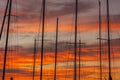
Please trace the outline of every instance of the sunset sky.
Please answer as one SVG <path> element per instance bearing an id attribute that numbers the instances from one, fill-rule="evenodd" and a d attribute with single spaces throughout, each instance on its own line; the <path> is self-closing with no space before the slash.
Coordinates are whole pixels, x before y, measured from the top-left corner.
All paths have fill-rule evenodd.
<path id="1" fill-rule="evenodd" d="M 11 17 L 11 22 L 9 40 L 9 44 L 8 48 L 9 48 L 7 59 L 6 80 L 9 80 L 11 76 L 12 77 L 16 80 L 32 80 L 32 75 L 34 44 L 34 40 L 39 37 L 39 40 L 41 40 L 41 20 L 42 16 L 41 12 L 42 6 L 42 0 L 13 0 L 12 7 L 12 15 L 16 15 Z M 46 0 L 46 4 L 45 25 L 45 32 L 44 51 L 43 80 L 53 80 L 54 69 L 55 47 L 55 38 L 56 22 L 57 16 L 59 19 L 59 24 L 58 53 L 57 74 L 57 80 L 73 80 L 74 76 L 74 71 L 73 73 L 74 67 L 74 45 L 70 45 L 66 43 L 70 42 L 74 42 L 74 31 L 75 9 L 75 0 Z M 98 26 L 99 18 L 98 16 L 99 14 L 98 0 L 77 0 L 79 1 L 78 6 L 78 37 L 77 41 L 81 40 L 86 45 L 82 45 L 81 58 L 81 80 L 99 80 L 100 75 L 99 74 L 99 46 L 97 38 L 99 37 L 99 24 Z M 110 6 L 110 16 L 111 38 L 111 46 L 112 72 L 112 76 L 115 80 L 119 80 L 120 78 L 118 75 L 120 75 L 120 20 L 120 0 L 109 0 Z M 103 79 L 108 79 L 108 66 L 107 41 L 103 40 L 102 43 L 102 57 L 103 63 L 102 61 L 103 71 Z M 101 7 L 102 13 L 102 37 L 106 39 L 107 39 L 107 33 L 106 12 L 106 0 L 101 0 L 102 8 Z M 6 24 L 4 30 L 3 34 L 2 39 L 0 42 L 0 78 L 2 78 L 3 63 L 6 32 Z M 39 80 L 40 71 L 41 41 L 37 42 L 38 46 L 37 47 L 37 52 L 35 80 Z M 5 8 L 7 0 L 0 0 L 0 26 L 1 26 Z M 77 56 L 77 62 L 79 58 L 79 57 L 78 53 Z M 78 65 L 77 64 L 77 69 L 78 69 Z"/>

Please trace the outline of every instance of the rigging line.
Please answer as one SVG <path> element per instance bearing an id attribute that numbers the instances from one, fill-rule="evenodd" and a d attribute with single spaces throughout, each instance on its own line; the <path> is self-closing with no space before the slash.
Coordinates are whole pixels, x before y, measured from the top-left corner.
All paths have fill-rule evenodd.
<path id="1" fill-rule="evenodd" d="M 73 66 L 74 61 L 73 60 L 75 59 L 71 58 L 73 59 L 70 59 L 71 51 L 73 52 L 73 44 L 72 47 L 69 43 L 68 45 L 69 41 L 70 43 L 73 42 L 73 36 L 72 38 L 73 34 L 72 29 L 70 29 L 70 37 L 68 43 L 67 42 L 69 51 L 69 56 L 68 61 L 70 61 L 68 64 L 68 70 L 69 71 L 69 68 L 71 68 L 71 66 Z M 70 76 L 74 76 L 72 75 L 74 74 L 68 74 L 70 72 L 68 72 L 67 73 L 67 76 L 69 76 L 66 80 L 69 80 Z M 70 71 L 75 71 L 73 69 Z M 72 78 L 74 77 L 70 77 Z M 71 65 L 71 64 L 72 64 L 72 65 Z"/>
<path id="2" fill-rule="evenodd" d="M 18 18 L 17 16 L 16 19 L 16 27 L 17 39 L 17 45 L 19 45 L 19 41 L 18 36 L 19 32 L 18 34 Z M 16 15 L 18 16 L 18 0 L 16 0 Z M 18 48 L 16 48 L 17 50 L 15 51 L 18 51 Z"/>
<path id="3" fill-rule="evenodd" d="M 66 71 L 66 79 L 64 80 L 67 80 L 68 76 L 68 71 L 69 69 L 67 69 L 68 68 L 69 68 L 69 63 L 70 56 L 69 55 L 70 51 L 70 47 L 68 45 L 68 52 L 67 63 Z"/>
<path id="4" fill-rule="evenodd" d="M 80 72 L 81 64 L 80 66 L 81 62 L 80 64 L 81 55 L 80 57 L 81 51 L 81 40 L 79 40 L 79 80 L 80 80 Z"/>
<path id="5" fill-rule="evenodd" d="M 17 28 L 18 27 L 18 20 L 17 19 L 18 19 L 18 17 L 15 17 L 18 16 L 17 8 L 18 8 L 18 3 L 17 3 L 17 0 L 15 0 L 15 7 L 14 7 L 15 14 L 16 16 L 14 17 L 14 27 L 13 27 L 13 30 L 14 30 L 13 33 L 15 33 L 15 36 L 14 39 L 12 41 L 14 41 L 15 40 L 16 41 L 16 45 L 18 43 L 18 36 L 17 35 L 18 35 L 18 32 L 17 32 L 18 30 L 17 29 L 19 29 Z M 13 77 L 15 77 L 16 72 L 15 72 L 15 63 L 14 62 L 16 58 L 15 58 L 17 55 L 16 55 L 18 50 L 18 47 L 15 47 L 15 52 L 13 53 L 14 54 L 14 58 L 13 58 L 13 69 L 14 69 L 14 74 L 13 74 Z M 14 31 L 16 31 L 14 32 Z M 15 30 L 14 29 L 15 29 Z"/>
<path id="6" fill-rule="evenodd" d="M 105 57 L 103 60 L 104 60 L 104 64 L 108 64 L 106 63 L 107 61 L 107 49 L 106 51 L 107 47 L 107 42 L 105 42 L 104 45 L 103 49 Z M 107 72 L 106 65 L 104 66 L 106 67 L 102 68 L 106 70 L 102 73 L 105 73 L 103 74 L 106 79 L 107 74 L 106 76 Z M 106 34 L 105 33 L 105 35 L 106 35 Z"/>
<path id="7" fill-rule="evenodd" d="M 3 21 L 2 22 L 2 26 L 0 32 L 0 41 L 2 36 L 4 26 L 5 24 L 5 22 L 7 14 L 8 8 L 10 1 L 11 0 L 7 0 L 6 8 L 4 14 Z"/>
<path id="8" fill-rule="evenodd" d="M 81 69 L 81 71 L 83 75 L 85 70 L 84 69 L 86 67 L 83 67 L 83 61 L 81 65 L 83 69 L 83 71 Z M 84 43 L 83 48 L 85 49 L 86 48 Z M 83 60 L 84 62 L 85 64 L 85 60 Z M 82 55 L 82 54 L 81 53 L 81 55 Z M 83 78 L 84 80 L 84 77 Z"/>
<path id="9" fill-rule="evenodd" d="M 2 10 L 3 4 L 2 2 L 4 1 L 0 0 L 0 10 Z M 2 16 L 2 15 L 1 14 L 1 16 Z"/>
<path id="10" fill-rule="evenodd" d="M 81 51 L 82 45 L 81 38 L 81 34 L 80 36 L 81 32 L 79 28 L 81 27 L 78 27 L 79 31 L 79 40 L 78 45 L 79 43 L 79 48 L 78 52 L 79 54 L 78 53 L 79 57 L 78 61 L 79 63 L 79 67 L 78 76 L 79 80 L 82 78 L 80 78 L 81 70 Z"/>
<path id="11" fill-rule="evenodd" d="M 101 48 L 101 53 L 103 53 L 101 56 L 102 61 L 104 62 L 101 62 L 101 64 L 102 66 L 105 61 L 104 57 L 103 58 L 102 55 L 104 56 L 105 53 L 106 53 L 105 50 L 105 45 L 103 45 L 103 41 L 101 39 L 101 46 L 104 46 L 102 47 Z M 104 80 L 104 78 L 105 76 L 103 76 L 104 75 L 105 75 L 104 69 L 103 71 L 104 67 L 102 68 L 102 79 Z"/>
<path id="12" fill-rule="evenodd" d="M 34 43 L 34 52 L 33 65 L 33 79 L 31 80 L 35 80 L 35 73 L 36 61 L 36 56 L 37 48 L 36 44 L 37 46 L 36 40 L 35 38 Z"/>
<path id="13" fill-rule="evenodd" d="M 9 33 L 10 24 L 11 16 L 11 10 L 12 4 L 12 0 L 10 0 L 9 7 L 8 22 L 7 28 L 6 41 L 5 47 L 4 58 L 4 62 L 3 69 L 2 80 L 5 80 L 5 75 L 6 65 L 6 61 L 7 55 L 8 45 Z"/>
<path id="14" fill-rule="evenodd" d="M 111 50 L 112 58 L 112 64 L 115 65 L 114 62 L 115 64 L 115 55 L 114 50 L 114 46 L 111 46 Z M 114 74 L 113 74 L 114 76 L 116 75 Z M 111 42 L 111 44 L 112 44 L 112 43 Z M 114 67 L 114 66 L 113 65 L 113 67 Z"/>
<path id="15" fill-rule="evenodd" d="M 43 13 L 42 15 L 43 8 L 42 3 L 41 1 L 41 6 L 39 19 L 40 23 L 39 21 L 38 32 L 38 39 L 39 41 L 40 33 L 40 28 L 42 20 L 42 17 Z"/>
<path id="16" fill-rule="evenodd" d="M 13 69 L 13 62 L 12 51 L 13 50 L 12 47 L 13 43 L 12 45 L 13 35 L 12 37 L 11 33 L 13 33 L 13 28 L 15 25 L 14 26 L 14 18 L 15 20 L 14 16 L 12 20 L 11 18 L 12 21 L 10 22 L 13 22 L 13 24 L 11 24 L 11 28 L 9 30 L 10 33 L 9 34 L 9 39 L 8 43 L 9 47 L 7 48 L 11 51 L 8 53 L 8 56 L 10 56 L 10 60 L 8 61 L 10 65 L 9 65 L 8 69 L 10 67 L 11 69 L 12 67 L 12 70 L 10 70 L 11 73 L 12 71 L 13 70 L 13 73 L 12 73 L 9 75 L 13 77 L 14 70 Z M 14 11 L 14 8 L 12 8 L 12 11 Z M 11 12 L 11 14 L 12 14 L 12 13 Z"/>

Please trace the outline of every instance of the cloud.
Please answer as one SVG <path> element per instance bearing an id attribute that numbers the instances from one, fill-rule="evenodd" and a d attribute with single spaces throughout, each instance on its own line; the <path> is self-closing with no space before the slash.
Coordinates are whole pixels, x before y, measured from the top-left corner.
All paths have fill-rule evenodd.
<path id="1" fill-rule="evenodd" d="M 30 0 L 29 1 L 27 0 L 23 1 L 19 1 L 17 2 L 18 4 L 17 3 L 18 13 L 17 11 L 19 18 L 19 20 L 32 19 L 38 19 L 40 18 L 41 10 L 41 1 L 39 0 L 34 0 L 36 1 Z M 75 3 L 71 1 L 67 2 L 63 1 L 64 2 L 56 2 L 56 1 L 54 2 L 50 1 L 52 2 L 48 1 L 46 4 L 46 14 L 47 18 L 51 18 L 55 17 L 60 16 L 68 15 L 73 13 L 74 15 L 75 9 Z M 83 1 L 78 3 L 79 7 L 78 8 L 78 12 L 83 13 L 89 11 L 94 8 L 95 8 L 95 4 L 91 2 L 92 3 L 88 2 L 85 2 Z M 15 2 L 13 6 L 15 7 Z"/>
<path id="2" fill-rule="evenodd" d="M 120 15 L 113 15 L 111 16 L 110 17 L 110 21 L 113 23 L 119 24 L 120 22 Z"/>
<path id="3" fill-rule="evenodd" d="M 73 2 L 70 2 L 66 3 L 59 4 L 59 2 L 58 5 L 61 5 L 59 6 L 58 6 L 59 7 L 61 8 L 54 10 L 54 9 L 48 12 L 48 14 L 51 14 L 48 16 L 52 17 L 61 16 L 68 15 L 73 13 L 74 15 L 75 11 L 75 3 Z M 95 4 L 94 3 L 80 2 L 77 4 L 79 5 L 78 10 L 79 13 L 83 13 L 95 8 Z M 55 6 L 57 7 L 57 4 L 57 3 L 55 3 L 56 5 Z M 52 5 L 51 4 L 51 6 L 52 6 Z"/>
<path id="4" fill-rule="evenodd" d="M 6 71 L 6 73 L 11 73 L 11 74 L 13 73 L 17 73 L 26 75 L 31 74 L 27 71 L 22 69 L 17 69 L 13 68 L 15 69 L 11 68 L 7 68 Z M 2 69 L 0 69 L 0 72 L 2 72 Z"/>

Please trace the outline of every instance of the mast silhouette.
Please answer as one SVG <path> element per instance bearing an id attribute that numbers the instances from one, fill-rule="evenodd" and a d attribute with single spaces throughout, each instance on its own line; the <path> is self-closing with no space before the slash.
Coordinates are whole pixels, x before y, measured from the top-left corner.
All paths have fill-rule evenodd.
<path id="1" fill-rule="evenodd" d="M 74 51 L 74 58 L 75 56 L 74 61 L 74 80 L 77 80 L 76 76 L 77 72 L 76 74 L 77 71 L 76 66 L 77 68 L 76 64 L 76 60 L 77 50 L 77 29 L 78 25 L 77 27 L 78 19 L 77 21 L 78 13 L 78 0 L 76 0 L 75 5 L 76 5 L 75 8 L 76 8 L 75 11 L 75 38 L 74 49 L 75 53 Z"/>
<path id="2" fill-rule="evenodd" d="M 98 0 L 99 4 L 99 48 L 100 52 L 99 50 L 100 60 L 100 80 L 102 80 L 102 42 L 101 37 L 102 39 L 101 31 L 101 27 L 102 29 L 101 24 L 101 2 L 102 1 Z"/>
<path id="3" fill-rule="evenodd" d="M 13 80 L 13 77 L 11 77 L 10 80 Z"/>
<path id="4" fill-rule="evenodd" d="M 57 64 L 57 60 L 58 48 L 58 25 L 59 19 L 57 17 L 57 21 L 56 30 L 56 39 L 55 52 L 55 65 L 54 76 L 54 80 L 56 80 L 56 74 Z"/>
<path id="5" fill-rule="evenodd" d="M 107 13 L 107 21 L 108 33 L 108 57 L 109 69 L 109 80 L 112 80 L 111 71 L 111 53 L 110 49 L 111 49 L 110 36 L 110 20 L 109 16 L 110 18 L 109 11 L 109 0 L 106 0 Z"/>
<path id="6" fill-rule="evenodd" d="M 36 51 L 37 47 L 36 49 L 37 42 L 36 44 L 36 40 L 35 38 L 34 45 L 34 56 L 33 69 L 33 79 L 31 80 L 35 80 L 35 69 L 36 63 L 35 65 L 36 61 L 36 53 L 37 49 Z"/>
<path id="7" fill-rule="evenodd" d="M 43 59 L 44 47 L 44 32 L 45 20 L 45 8 L 46 0 L 43 0 L 43 10 L 42 15 L 43 13 L 42 22 L 42 40 L 41 44 L 42 42 L 41 47 L 41 65 L 40 76 L 40 80 L 42 80 L 42 77 L 43 73 L 42 75 L 43 71 Z"/>
<path id="8" fill-rule="evenodd" d="M 7 34 L 6 34 L 5 52 L 4 52 L 4 65 L 3 65 L 3 74 L 2 74 L 2 80 L 5 80 L 6 62 L 7 60 L 6 59 L 7 59 L 7 51 L 8 51 L 8 39 L 9 39 L 10 20 L 11 21 L 11 7 L 12 7 L 12 0 L 8 0 L 7 5 L 6 7 L 9 7 L 9 9 L 8 9 L 8 25 L 7 25 Z M 7 14 L 7 13 L 4 13 Z M 5 12 L 7 12 L 5 11 Z"/>
<path id="9" fill-rule="evenodd" d="M 74 43 L 74 80 L 77 80 L 76 74 L 77 76 L 77 71 L 76 67 L 77 67 L 76 63 L 77 51 L 77 30 L 78 24 L 77 26 L 78 21 L 77 16 L 78 18 L 78 0 L 76 0 L 75 3 L 75 36 L 74 40 L 75 38 Z"/>

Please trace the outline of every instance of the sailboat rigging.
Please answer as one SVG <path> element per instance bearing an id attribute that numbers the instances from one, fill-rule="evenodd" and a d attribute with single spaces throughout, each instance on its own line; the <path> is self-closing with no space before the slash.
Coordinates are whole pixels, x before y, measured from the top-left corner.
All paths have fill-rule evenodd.
<path id="1" fill-rule="evenodd" d="M 42 75 L 43 71 L 43 59 L 44 47 L 44 33 L 45 21 L 45 8 L 46 0 L 43 0 L 43 11 L 42 15 L 43 13 L 42 22 L 42 36 L 41 49 L 41 63 L 40 76 L 40 80 L 42 80 L 43 73 Z"/>
<path id="2" fill-rule="evenodd" d="M 8 10 L 10 2 L 10 0 L 7 0 L 6 8 L 4 13 L 3 22 L 2 20 L 2 25 L 0 33 L 0 41 L 2 36 L 4 26 L 5 24 L 6 17 Z"/>
<path id="3" fill-rule="evenodd" d="M 109 80 L 113 80 L 111 74 L 111 49 L 110 36 L 110 20 L 109 7 L 109 0 L 106 1 L 107 13 L 107 22 L 108 34 L 108 57 L 109 69 Z"/>
<path id="4" fill-rule="evenodd" d="M 2 80 L 5 80 L 5 76 L 6 66 L 7 57 L 8 45 L 9 33 L 10 29 L 9 31 L 10 27 L 11 15 L 11 14 L 12 0 L 8 0 L 6 8 L 7 11 L 5 11 L 5 16 L 7 13 L 6 12 L 8 11 L 8 21 L 7 28 L 6 41 L 5 46 L 4 59 L 3 72 L 2 76 Z M 6 20 L 6 17 L 5 18 Z M 3 25 L 3 27 L 4 27 L 4 26 Z"/>
<path id="5" fill-rule="evenodd" d="M 74 80 L 77 80 L 76 73 L 77 75 L 77 71 L 76 67 L 77 67 L 76 63 L 77 51 L 77 30 L 78 24 L 77 26 L 78 20 L 77 16 L 78 18 L 78 0 L 76 0 L 75 5 L 76 3 L 75 10 L 75 37 L 74 50 L 75 51 L 74 54 Z"/>
<path id="6" fill-rule="evenodd" d="M 36 61 L 36 51 L 37 53 L 36 46 L 37 48 L 36 44 L 37 46 L 36 40 L 35 38 L 34 43 L 34 52 L 33 65 L 33 78 L 32 76 L 33 79 L 31 80 L 35 80 L 35 73 Z"/>
<path id="7" fill-rule="evenodd" d="M 57 63 L 57 59 L 58 49 L 58 25 L 59 19 L 57 17 L 57 21 L 56 30 L 56 39 L 55 52 L 55 65 L 54 76 L 54 80 L 56 80 L 56 73 L 57 65 L 56 67 Z"/>
<path id="8" fill-rule="evenodd" d="M 102 1 L 98 0 L 99 6 L 99 48 L 100 52 L 99 50 L 100 60 L 100 80 L 102 80 L 102 41 L 101 38 L 102 40 L 101 30 L 102 26 L 101 28 L 101 2 Z"/>

